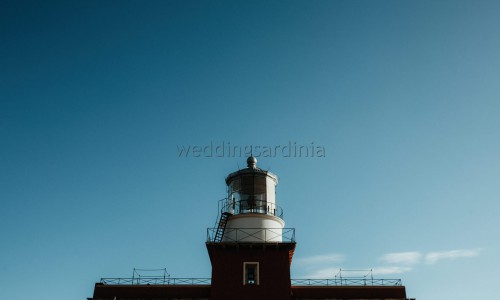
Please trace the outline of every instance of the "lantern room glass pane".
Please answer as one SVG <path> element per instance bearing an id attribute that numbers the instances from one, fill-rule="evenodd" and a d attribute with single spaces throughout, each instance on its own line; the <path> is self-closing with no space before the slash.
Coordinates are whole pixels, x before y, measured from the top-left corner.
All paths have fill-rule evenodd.
<path id="1" fill-rule="evenodd" d="M 266 177 L 253 174 L 244 174 L 233 180 L 229 185 L 229 200 L 235 211 L 235 213 L 266 213 L 267 209 L 266 181 Z"/>

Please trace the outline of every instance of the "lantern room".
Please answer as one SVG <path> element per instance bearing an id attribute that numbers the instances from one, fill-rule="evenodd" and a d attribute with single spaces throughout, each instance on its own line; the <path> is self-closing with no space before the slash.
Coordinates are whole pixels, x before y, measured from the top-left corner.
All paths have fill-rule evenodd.
<path id="1" fill-rule="evenodd" d="M 278 182 L 277 176 L 267 171 L 262 170 L 256 166 L 257 161 L 255 157 L 249 157 L 247 160 L 247 168 L 239 170 L 228 175 L 226 182 L 228 190 L 228 205 L 230 206 L 228 211 L 232 214 L 237 214 L 256 213 L 276 215 L 281 216 L 281 210 L 276 206 L 275 188 Z"/>
<path id="2" fill-rule="evenodd" d="M 278 182 L 277 176 L 256 166 L 257 160 L 254 156 L 247 159 L 247 168 L 241 169 L 228 175 L 226 181 L 228 194 L 227 198 L 222 200 L 222 207 L 215 235 L 213 240 L 223 242 L 249 242 L 253 243 L 268 242 L 282 242 L 282 235 L 284 226 L 283 213 L 280 207 L 276 205 L 275 188 Z"/>

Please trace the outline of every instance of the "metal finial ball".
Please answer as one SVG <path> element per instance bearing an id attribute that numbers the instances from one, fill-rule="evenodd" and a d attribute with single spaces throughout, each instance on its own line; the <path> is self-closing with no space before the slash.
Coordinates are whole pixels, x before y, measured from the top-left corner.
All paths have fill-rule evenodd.
<path id="1" fill-rule="evenodd" d="M 247 159 L 247 163 L 248 167 L 255 167 L 257 162 L 257 159 L 255 157 L 251 156 Z"/>

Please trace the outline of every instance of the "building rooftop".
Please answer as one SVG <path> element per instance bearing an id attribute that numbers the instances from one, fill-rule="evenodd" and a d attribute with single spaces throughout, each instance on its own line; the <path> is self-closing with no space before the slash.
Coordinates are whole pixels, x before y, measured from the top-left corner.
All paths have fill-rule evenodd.
<path id="1" fill-rule="evenodd" d="M 210 278 L 151 278 L 138 280 L 137 278 L 103 278 L 100 283 L 96 283 L 93 298 L 87 298 L 90 300 L 98 300 L 111 299 L 115 300 L 124 299 L 142 299 L 146 298 L 161 299 L 169 299 L 179 297 L 183 299 L 197 299 L 199 300 L 210 299 L 211 295 L 211 291 Z M 381 299 L 402 300 L 406 300 L 406 292 L 399 279 L 379 279 L 368 282 L 360 282 L 355 280 L 345 279 L 341 281 L 333 279 L 292 279 L 291 294 L 291 299 L 295 300 L 306 299 L 328 299 L 332 300 L 341 299 Z"/>

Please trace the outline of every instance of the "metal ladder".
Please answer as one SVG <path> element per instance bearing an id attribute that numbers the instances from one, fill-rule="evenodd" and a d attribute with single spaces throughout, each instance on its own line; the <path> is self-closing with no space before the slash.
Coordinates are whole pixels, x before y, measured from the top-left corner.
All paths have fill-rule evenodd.
<path id="1" fill-rule="evenodd" d="M 229 218 L 232 214 L 228 212 L 223 212 L 221 215 L 218 225 L 216 233 L 214 237 L 214 242 L 221 242 L 222 240 L 227 223 L 227 222 Z"/>

